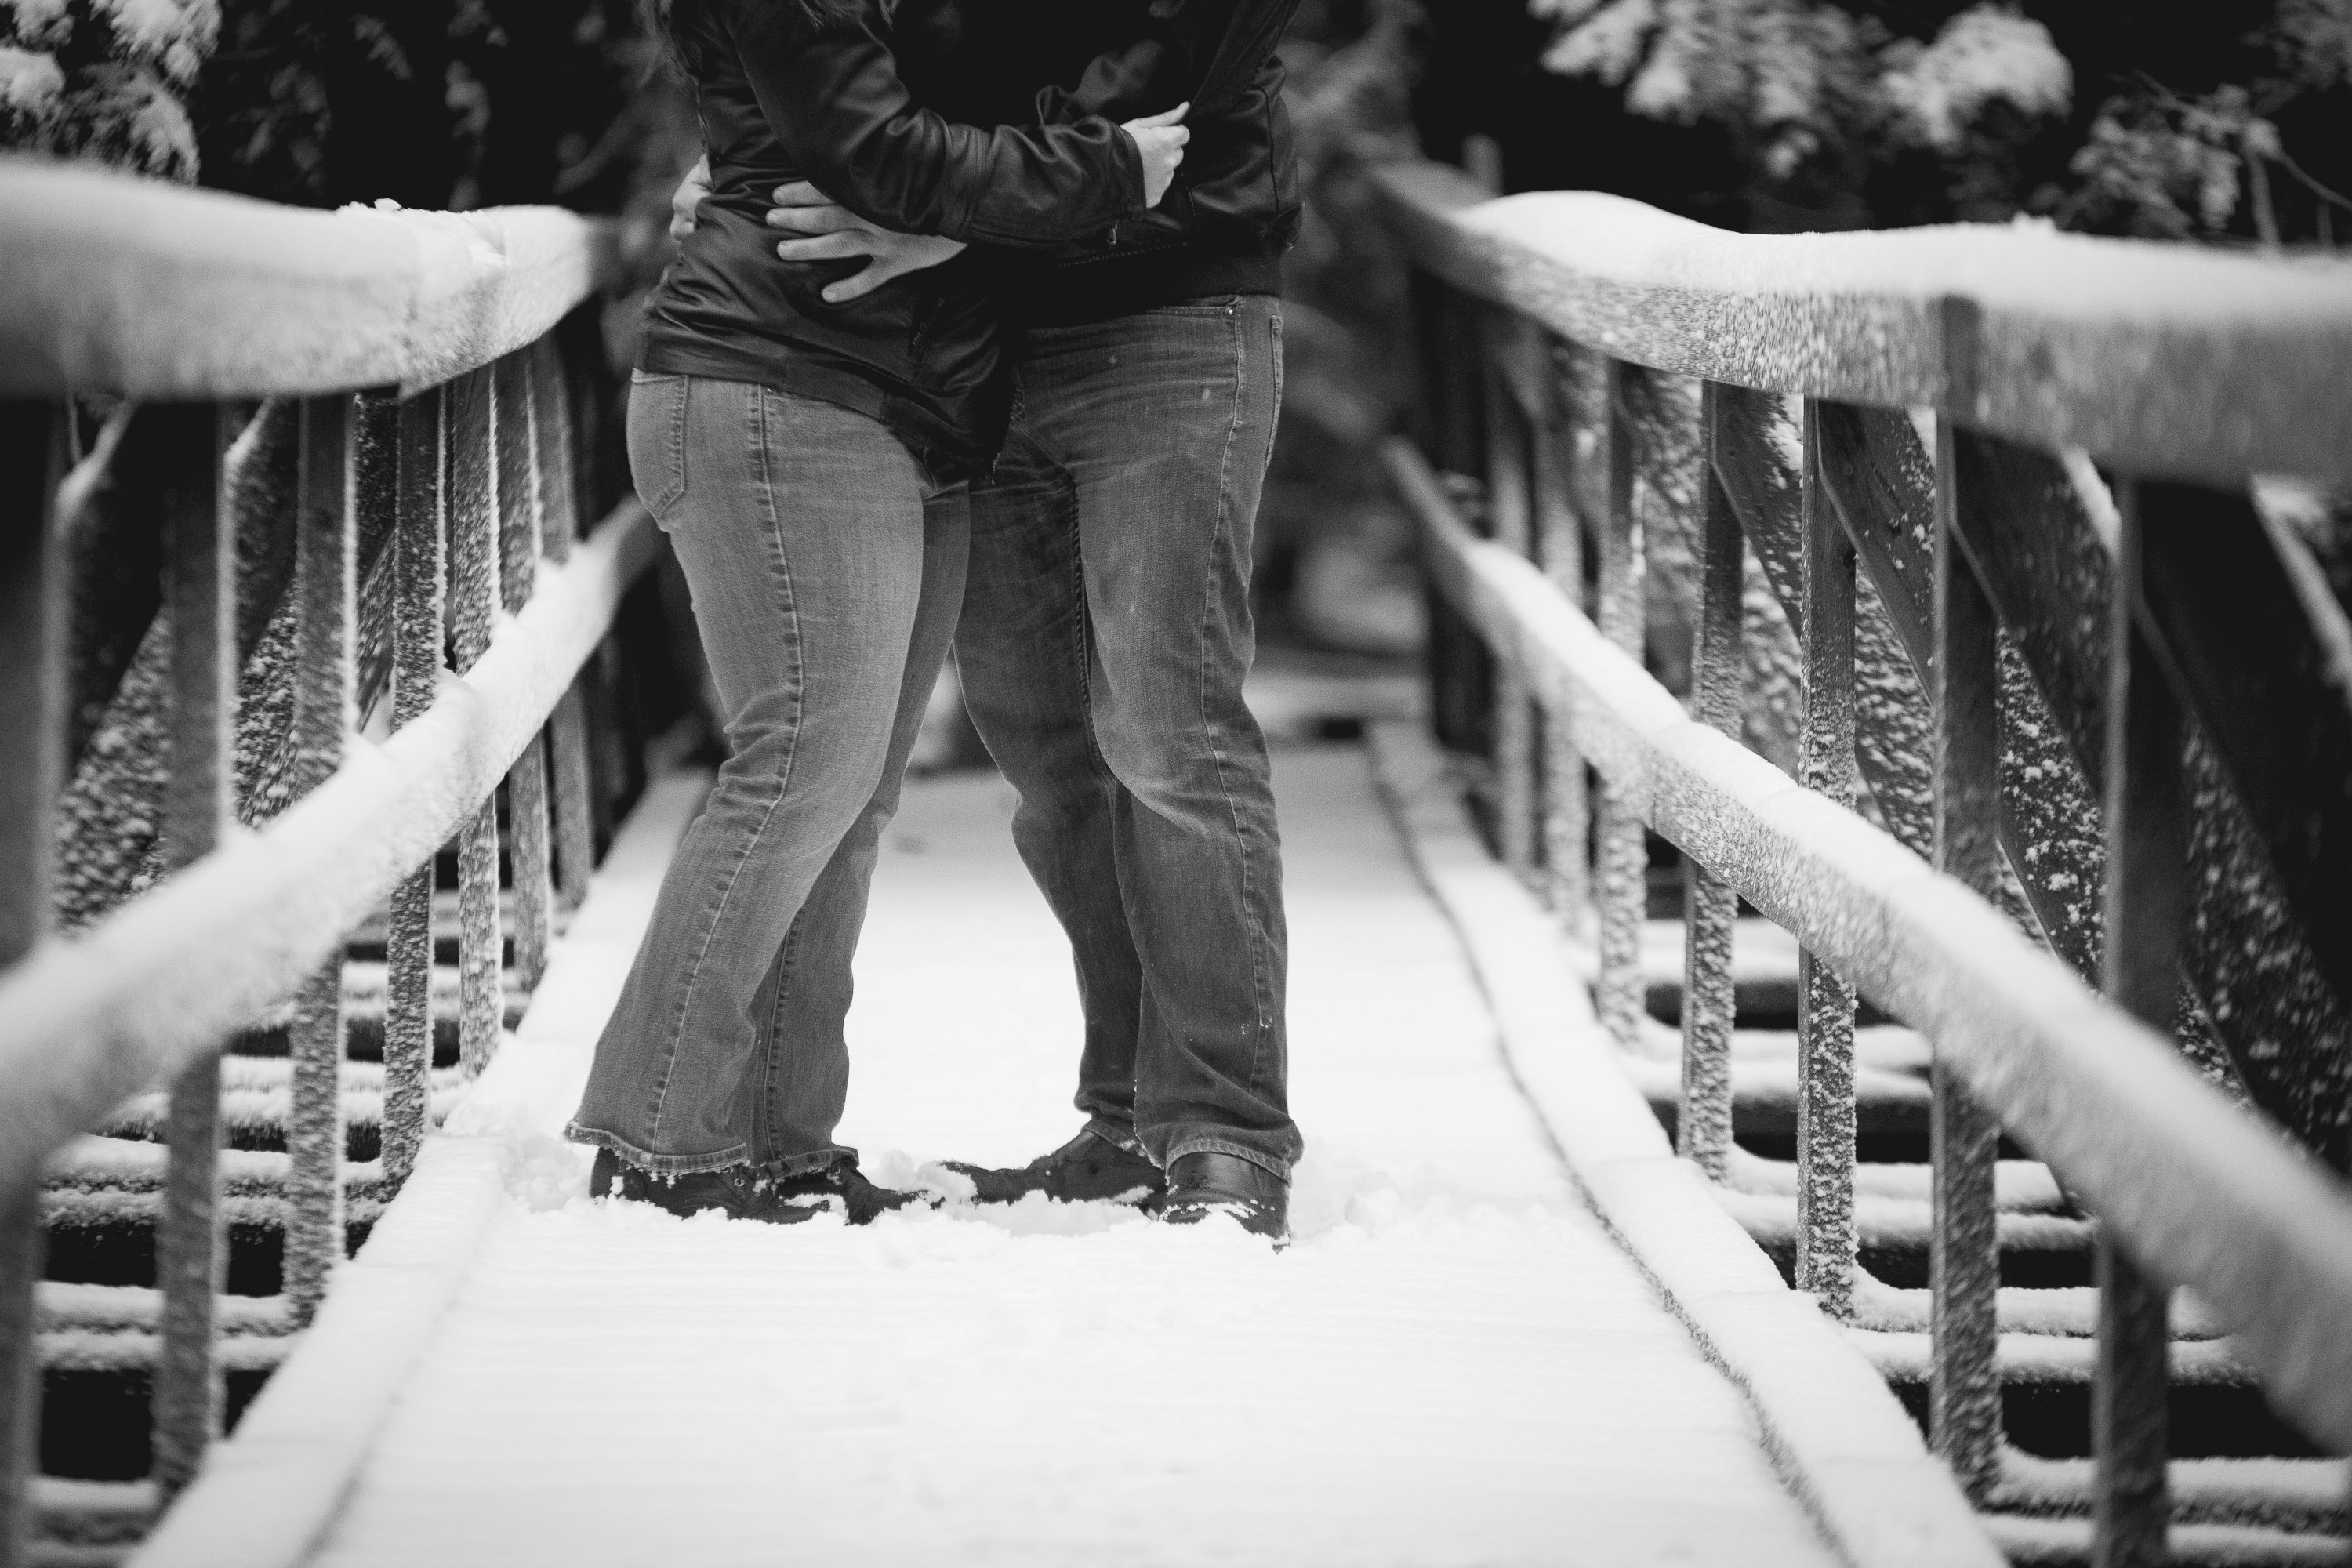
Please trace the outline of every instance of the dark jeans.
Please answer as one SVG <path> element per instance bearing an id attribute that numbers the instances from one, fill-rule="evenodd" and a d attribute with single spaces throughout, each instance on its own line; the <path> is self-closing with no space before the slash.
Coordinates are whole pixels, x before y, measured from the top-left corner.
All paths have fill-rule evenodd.
<path id="1" fill-rule="evenodd" d="M 1251 536 L 1281 394 L 1281 315 L 1271 297 L 1190 302 L 1097 324 L 1032 330 L 1020 349 L 1014 426 L 992 481 L 971 491 L 970 568 L 956 647 L 968 706 L 991 752 L 1021 795 L 1013 829 L 1022 856 L 1071 939 L 1086 1025 L 1076 1104 L 1098 1133 L 1140 1146 L 1161 1166 L 1187 1152 L 1222 1150 L 1286 1176 L 1302 1143 L 1286 1110 L 1286 935 L 1279 848 L 1265 742 L 1240 694 L 1255 647 L 1248 598 Z M 825 880 L 812 895 L 790 981 L 785 1028 L 837 1040 L 866 883 L 863 876 Z"/>
<path id="2" fill-rule="evenodd" d="M 693 594 L 695 617 L 726 718 L 730 756 L 666 875 L 649 929 L 603 1037 L 570 1137 L 610 1148 L 646 1169 L 684 1173 L 758 1159 L 791 1173 L 856 1156 L 832 1140 L 846 1091 L 848 1064 L 839 1026 L 848 1005 L 849 963 L 881 829 L 898 805 L 900 781 L 962 599 L 969 531 L 962 490 L 941 490 L 886 426 L 862 414 L 760 385 L 697 377 L 639 375 L 631 388 L 627 439 L 635 487 L 670 541 Z M 849 911 L 840 928 L 812 917 L 820 909 Z"/>

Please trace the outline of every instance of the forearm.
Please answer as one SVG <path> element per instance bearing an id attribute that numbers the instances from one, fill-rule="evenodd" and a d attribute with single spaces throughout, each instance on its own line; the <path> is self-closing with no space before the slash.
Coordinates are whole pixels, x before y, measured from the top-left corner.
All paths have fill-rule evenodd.
<path id="1" fill-rule="evenodd" d="M 1051 246 L 1143 209 L 1142 169 L 1133 143 L 1118 125 L 1096 116 L 1055 126 L 980 128 L 952 123 L 911 103 L 887 49 L 868 32 L 845 30 L 813 35 L 792 6 L 745 0 L 736 9 L 734 32 L 754 93 L 781 142 L 807 176 L 845 206 L 885 228 L 998 245 Z"/>

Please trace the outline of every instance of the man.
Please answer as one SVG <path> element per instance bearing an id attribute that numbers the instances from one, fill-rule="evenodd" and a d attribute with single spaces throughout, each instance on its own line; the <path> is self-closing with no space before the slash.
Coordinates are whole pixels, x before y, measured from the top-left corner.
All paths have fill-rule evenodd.
<path id="1" fill-rule="evenodd" d="M 900 66 L 921 101 L 979 125 L 1102 115 L 1118 121 L 1190 103 L 1191 142 L 1175 187 L 1157 209 L 1058 251 L 1006 252 L 992 260 L 1013 329 L 1014 414 L 996 472 L 971 492 L 971 560 L 956 650 L 966 701 L 983 741 L 1021 796 L 1013 828 L 1020 852 L 1071 940 L 1085 1020 L 1075 1140 L 1020 1170 L 964 1168 L 981 1199 L 1139 1200 L 1172 1224 L 1225 1212 L 1259 1235 L 1285 1236 L 1289 1173 L 1302 1143 L 1286 1110 L 1286 933 L 1267 749 L 1240 695 L 1255 647 L 1248 595 L 1251 535 L 1281 396 L 1280 259 L 1300 221 L 1276 45 L 1298 0 L 905 0 L 895 25 Z M 844 847 L 794 924 L 774 1004 L 782 1027 L 839 1030 L 874 853 L 872 833 Z M 789 262 L 871 258 L 826 294 L 844 300 L 957 254 L 953 241 L 887 232 L 802 184 L 778 192 L 779 255 Z M 691 176 L 677 198 L 683 224 L 698 195 Z"/>

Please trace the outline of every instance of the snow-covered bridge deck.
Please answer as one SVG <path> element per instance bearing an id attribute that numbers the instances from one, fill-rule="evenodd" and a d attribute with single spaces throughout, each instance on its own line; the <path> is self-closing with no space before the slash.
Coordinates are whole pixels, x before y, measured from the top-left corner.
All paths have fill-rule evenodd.
<path id="1" fill-rule="evenodd" d="M 436 1147 L 503 1142 L 504 1194 L 315 1554 L 320 1563 L 1819 1563 L 1832 1558 L 1768 1461 L 1753 1414 L 1580 1202 L 1496 1047 L 1496 1027 L 1451 926 L 1420 885 L 1355 748 L 1279 756 L 1292 930 L 1295 1108 L 1310 1142 L 1295 1199 L 1296 1246 L 1280 1257 L 1226 1226 L 1176 1233 L 1108 1207 L 964 1208 L 781 1230 L 589 1202 L 584 1155 L 554 1140 L 659 858 L 650 840 L 677 827 L 681 791 L 656 796 L 581 920 L 579 950 L 554 973 L 474 1106 Z M 852 1026 L 856 1067 L 846 1133 L 879 1178 L 907 1184 L 936 1158 L 1018 1161 L 1065 1138 L 1077 1016 L 1064 942 L 1010 848 L 1005 785 L 971 775 L 911 784 L 877 880 Z M 435 1216 L 445 1172 L 424 1169 L 377 1242 L 388 1255 L 467 1216 Z M 302 1440 L 301 1355 L 247 1420 L 249 1434 L 281 1449 Z M 166 1562 L 173 1538 L 221 1547 L 202 1486 L 150 1547 Z M 316 1331 L 323 1374 L 345 1306 L 357 1327 L 372 1288 L 363 1257 Z M 215 1476 L 236 1477 L 244 1435 L 214 1457 Z"/>

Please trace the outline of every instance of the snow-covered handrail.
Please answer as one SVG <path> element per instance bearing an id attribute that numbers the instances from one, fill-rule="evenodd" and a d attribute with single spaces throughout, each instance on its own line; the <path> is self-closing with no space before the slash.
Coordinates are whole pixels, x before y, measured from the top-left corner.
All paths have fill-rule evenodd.
<path id="1" fill-rule="evenodd" d="M 1780 237 L 1723 234 L 1612 196 L 1548 192 L 1496 200 L 1458 171 L 1411 163 L 1375 175 L 1416 279 L 1423 402 L 1390 462 L 1439 592 L 1429 668 L 1439 738 L 1488 765 L 1474 772 L 1503 861 L 1598 942 L 1595 1010 L 1630 1056 L 1655 1049 L 1642 957 L 1652 830 L 1685 856 L 1677 1146 L 1739 1208 L 1754 1193 L 1796 1191 L 1794 1284 L 1857 1333 L 1930 1322 L 1930 1435 L 1971 1502 L 1991 1513 L 2090 1512 L 2112 1561 L 2157 1560 L 2173 1516 L 2165 1477 L 2172 1285 L 2210 1306 L 2276 1409 L 2326 1446 L 2352 1450 L 2352 1093 L 2339 1069 L 2352 1005 L 2352 700 L 2335 674 L 2352 626 L 2280 498 L 2294 487 L 2261 476 L 2352 479 L 2352 267 L 1988 227 Z M 2050 1167 L 2052 1201 L 2097 1216 L 2096 1486 L 2062 1500 L 2007 1442 L 2001 1393 L 2014 1331 L 2057 1320 L 2000 1280 L 2005 1215 L 1995 1159 L 2004 1131 Z M 1857 1207 L 1856 993 L 1934 1047 L 1927 1167 L 1874 1167 L 1933 1193 L 1927 1299 L 1894 1289 L 1862 1265 Z M 1801 942 L 1794 1168 L 1735 1145 L 1733 934 L 1744 900 Z"/>
<path id="2" fill-rule="evenodd" d="M 509 207 L 461 214 L 350 207 L 337 213 L 298 208 L 25 157 L 0 157 L 0 397 L 55 397 L 69 392 L 108 393 L 149 401 L 314 394 L 383 384 L 412 390 L 437 384 L 534 342 L 593 291 L 617 279 L 622 265 L 614 224 L 551 207 Z"/>
<path id="3" fill-rule="evenodd" d="M 458 1060 L 477 1071 L 497 1047 L 510 982 L 535 984 L 560 906 L 585 893 L 596 816 L 625 770 L 591 765 L 592 657 L 650 555 L 651 524 L 634 500 L 611 508 L 576 433 L 603 426 L 611 392 L 600 342 L 579 342 L 580 307 L 624 276 L 613 224 L 544 207 L 459 214 L 304 211 L 19 158 L 0 159 L 0 1568 L 33 1561 L 39 1534 L 82 1540 L 89 1521 L 34 1517 L 43 1178 L 50 1156 L 136 1091 L 165 1084 L 167 1165 L 157 1226 L 152 1478 L 139 1495 L 168 1505 L 220 1429 L 215 1318 L 228 1246 L 221 1201 L 222 1049 L 244 1029 L 283 1029 L 287 1043 L 286 1165 L 268 1203 L 283 1229 L 281 1323 L 307 1325 L 347 1247 L 346 1186 L 383 1200 L 406 1178 L 429 1124 L 436 1038 L 436 851 L 455 839 Z M 381 1157 L 358 1168 L 346 1156 L 344 946 L 376 910 L 384 910 Z M 47 1492 L 57 1507 L 138 1514 L 147 1503 L 89 1500 L 86 1487 Z M 161 555 L 161 605 L 114 580 Z M 584 542 L 577 522 L 583 498 L 610 510 Z"/>
<path id="4" fill-rule="evenodd" d="M 1745 235 L 1718 230 L 1626 198 L 1592 192 L 1533 192 L 1497 199 L 1457 169 L 1416 162 L 1381 170 L 1376 182 L 1417 262 L 1470 294 L 1517 309 L 1565 336 L 1633 363 L 1726 384 L 1878 405 L 1938 406 L 1972 426 L 2043 448 L 2076 447 L 2140 473 L 2230 479 L 2257 471 L 2352 479 L 2352 260 L 2273 257 L 2066 234 L 2024 223 L 1801 235 Z"/>

